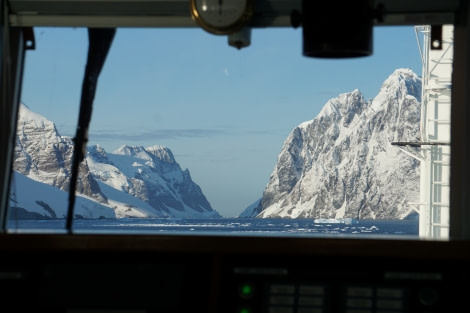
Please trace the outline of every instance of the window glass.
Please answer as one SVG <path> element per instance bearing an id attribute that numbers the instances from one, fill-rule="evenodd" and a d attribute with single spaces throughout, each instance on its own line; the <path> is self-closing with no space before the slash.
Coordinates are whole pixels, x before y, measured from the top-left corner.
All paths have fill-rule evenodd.
<path id="1" fill-rule="evenodd" d="M 302 31 L 294 28 L 252 29 L 250 46 L 239 49 L 229 46 L 227 36 L 212 35 L 198 28 L 154 29 L 121 28 L 117 30 L 98 82 L 93 104 L 86 158 L 82 165 L 75 202 L 73 229 L 77 232 L 199 233 L 316 236 L 391 236 L 407 238 L 419 238 L 424 186 L 421 178 L 430 173 L 441 180 L 431 188 L 441 188 L 448 180 L 448 170 L 435 163 L 423 173 L 423 154 L 438 153 L 441 164 L 448 159 L 448 138 L 442 137 L 450 124 L 448 110 L 438 117 L 439 133 L 423 135 L 423 77 L 432 77 L 443 93 L 426 95 L 425 101 L 450 102 L 450 68 L 429 75 L 425 62 L 429 56 L 425 41 L 429 29 L 425 27 L 401 26 L 397 27 L 374 27 L 373 56 L 348 59 L 316 59 L 302 56 Z M 27 52 L 18 125 L 8 227 L 11 232 L 64 231 L 69 198 L 70 169 L 88 46 L 87 28 L 34 28 L 37 49 Z M 449 189 L 425 196 L 437 198 L 426 212 L 436 211 L 428 217 L 441 224 L 445 210 L 440 207 Z M 426 237 L 446 237 L 440 228 Z"/>

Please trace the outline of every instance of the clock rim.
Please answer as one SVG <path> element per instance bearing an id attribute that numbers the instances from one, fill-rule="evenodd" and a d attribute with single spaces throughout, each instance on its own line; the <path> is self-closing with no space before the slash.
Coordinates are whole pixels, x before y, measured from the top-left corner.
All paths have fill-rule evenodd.
<path id="1" fill-rule="evenodd" d="M 245 0 L 245 6 L 242 15 L 234 22 L 228 25 L 223 26 L 219 26 L 211 24 L 204 19 L 199 13 L 196 3 L 197 0 L 190 0 L 190 11 L 192 17 L 200 27 L 209 32 L 213 34 L 222 35 L 228 35 L 236 32 L 240 30 L 245 26 L 246 26 L 251 19 L 253 15 L 254 9 L 254 0 Z"/>

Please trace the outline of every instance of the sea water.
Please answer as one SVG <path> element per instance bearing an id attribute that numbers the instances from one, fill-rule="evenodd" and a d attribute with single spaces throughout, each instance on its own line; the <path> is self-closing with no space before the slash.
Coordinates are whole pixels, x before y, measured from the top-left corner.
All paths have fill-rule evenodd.
<path id="1" fill-rule="evenodd" d="M 328 236 L 355 237 L 360 236 L 383 237 L 396 237 L 419 238 L 419 222 L 415 220 L 325 220 L 300 219 L 240 218 L 200 219 L 120 218 L 118 219 L 83 219 L 73 220 L 72 231 L 76 233 L 119 233 L 166 234 L 243 235 L 272 236 Z M 45 232 L 65 232 L 65 220 L 61 219 L 53 220 L 10 220 L 7 225 L 8 231 L 12 233 Z"/>

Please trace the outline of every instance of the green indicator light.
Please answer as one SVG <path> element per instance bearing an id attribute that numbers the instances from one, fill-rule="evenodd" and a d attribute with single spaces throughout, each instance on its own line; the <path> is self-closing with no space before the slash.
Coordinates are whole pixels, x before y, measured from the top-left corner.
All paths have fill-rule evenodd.
<path id="1" fill-rule="evenodd" d="M 243 284 L 245 285 L 242 285 L 241 290 L 241 294 L 245 296 L 248 296 L 252 294 L 253 293 L 253 289 L 251 285 L 247 284 Z M 244 311 L 243 313 L 245 313 Z"/>
<path id="2" fill-rule="evenodd" d="M 251 311 L 247 308 L 241 308 L 239 311 L 239 313 L 251 313 Z"/>

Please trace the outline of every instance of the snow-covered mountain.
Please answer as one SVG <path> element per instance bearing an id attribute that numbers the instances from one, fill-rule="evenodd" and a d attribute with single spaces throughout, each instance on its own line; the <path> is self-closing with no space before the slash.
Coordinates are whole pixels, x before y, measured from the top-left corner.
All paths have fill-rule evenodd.
<path id="1" fill-rule="evenodd" d="M 193 182 L 188 169 L 182 170 L 169 149 L 163 146 L 157 145 L 146 148 L 139 146 L 123 146 L 109 154 L 100 146 L 96 145 L 89 148 L 86 160 L 95 179 L 97 179 L 102 190 L 119 191 L 126 195 L 130 195 L 142 201 L 150 206 L 154 213 L 158 212 L 160 217 L 218 218 L 222 216 L 213 209 L 197 184 Z M 143 213 L 141 206 L 127 203 L 125 212 L 119 212 L 119 217 L 126 216 L 149 216 L 150 212 Z M 116 200 L 119 198 L 117 194 L 112 199 Z"/>
<path id="2" fill-rule="evenodd" d="M 222 216 L 212 208 L 198 185 L 192 181 L 189 170 L 182 170 L 168 148 L 156 145 L 148 148 L 125 145 L 109 154 L 100 146 L 93 146 L 88 149 L 86 160 L 80 165 L 80 173 L 77 185 L 77 198 L 75 206 L 75 215 L 80 218 L 156 217 L 217 218 Z M 14 165 L 14 192 L 11 192 L 11 206 L 17 217 L 65 218 L 67 209 L 66 195 L 70 184 L 70 167 L 74 148 L 72 138 L 60 135 L 53 123 L 42 116 L 31 111 L 26 105 L 22 104 L 19 113 Z"/>
<path id="3" fill-rule="evenodd" d="M 411 212 L 410 202 L 417 202 L 419 198 L 419 162 L 391 143 L 395 141 L 416 141 L 419 136 L 421 79 L 409 69 L 398 69 L 385 80 L 376 98 L 366 101 L 358 89 L 342 94 L 326 103 L 321 112 L 312 120 L 304 122 L 294 128 L 285 141 L 262 197 L 243 211 L 238 217 L 333 218 L 397 219 L 406 218 Z M 110 154 L 99 145 L 89 147 L 85 162 L 81 164 L 75 213 L 80 218 L 161 217 L 220 218 L 220 214 L 213 210 L 198 185 L 192 181 L 188 169 L 182 171 L 169 148 L 157 145 L 148 147 L 124 145 Z M 62 218 L 66 215 L 68 187 L 70 183 L 69 170 L 73 152 L 73 138 L 59 135 L 54 124 L 22 105 L 20 109 L 14 165 L 14 188 L 11 194 L 11 210 L 18 218 L 25 217 Z"/>
<path id="4" fill-rule="evenodd" d="M 15 150 L 15 157 L 13 167 L 15 171 L 32 179 L 52 186 L 62 190 L 67 191 L 70 183 L 70 174 L 69 169 L 71 168 L 73 149 L 73 143 L 72 138 L 65 136 L 60 136 L 56 128 L 54 123 L 48 120 L 44 117 L 32 111 L 25 105 L 21 105 L 19 112 Z M 96 181 L 92 176 L 86 162 L 81 162 L 79 174 L 79 178 L 77 182 L 77 192 L 90 197 L 100 203 L 107 204 L 107 197 L 102 193 Z"/>
<path id="5" fill-rule="evenodd" d="M 402 151 L 391 142 L 400 141 L 416 141 L 419 135 L 421 92 L 421 79 L 409 69 L 397 69 L 385 81 L 376 97 L 372 100 L 366 101 L 358 89 L 342 94 L 326 103 L 321 112 L 312 120 L 302 123 L 293 129 L 285 141 L 261 200 L 256 208 L 249 207 L 239 216 L 298 218 L 296 217 L 315 218 L 395 219 L 403 219 L 412 213 L 409 203 L 419 201 L 419 162 Z"/>
<path id="6" fill-rule="evenodd" d="M 65 218 L 67 214 L 69 194 L 65 191 L 59 189 L 53 186 L 39 182 L 19 173 L 14 170 L 12 180 L 12 189 L 10 193 L 10 203 L 9 218 L 13 220 L 20 219 L 48 219 Z M 116 218 L 116 212 L 108 205 L 98 202 L 94 199 L 82 194 L 77 194 L 74 205 L 74 214 L 75 218 L 106 219 Z"/>

